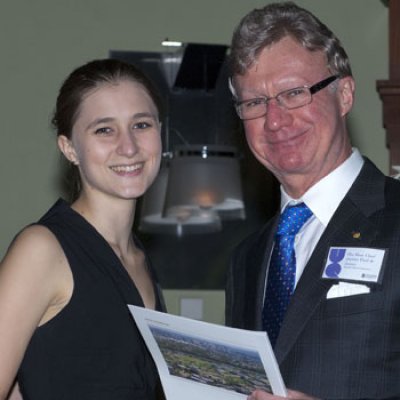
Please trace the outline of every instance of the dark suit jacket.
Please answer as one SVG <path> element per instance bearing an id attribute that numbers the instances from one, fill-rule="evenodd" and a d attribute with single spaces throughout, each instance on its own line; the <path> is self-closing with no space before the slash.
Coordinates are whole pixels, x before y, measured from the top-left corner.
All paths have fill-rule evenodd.
<path id="1" fill-rule="evenodd" d="M 385 176 L 367 159 L 361 172 L 338 208 L 318 243 L 299 281 L 288 308 L 274 351 L 287 387 L 327 399 L 400 399 L 400 182 Z M 267 266 L 273 243 L 273 235 L 277 222 L 276 216 L 261 230 L 248 238 L 235 249 L 228 275 L 226 297 L 226 325 L 251 330 L 262 330 L 261 318 L 265 280 L 268 270 Z M 327 292 L 336 281 L 321 279 L 330 246 L 374 248 L 387 249 L 382 281 L 378 283 L 368 283 L 371 293 L 331 299 L 326 299 Z"/>

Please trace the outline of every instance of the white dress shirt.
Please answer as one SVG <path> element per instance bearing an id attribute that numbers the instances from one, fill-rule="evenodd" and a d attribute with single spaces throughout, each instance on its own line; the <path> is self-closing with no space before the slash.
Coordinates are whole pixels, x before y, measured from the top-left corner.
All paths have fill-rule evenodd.
<path id="1" fill-rule="evenodd" d="M 343 163 L 313 186 L 299 199 L 294 199 L 289 196 L 281 186 L 281 214 L 288 205 L 293 205 L 304 202 L 314 214 L 311 217 L 304 225 L 295 238 L 296 270 L 296 276 L 295 285 L 296 285 L 315 247 L 336 210 L 354 182 L 358 175 L 363 165 L 364 161 L 359 151 L 354 147 L 351 156 Z"/>

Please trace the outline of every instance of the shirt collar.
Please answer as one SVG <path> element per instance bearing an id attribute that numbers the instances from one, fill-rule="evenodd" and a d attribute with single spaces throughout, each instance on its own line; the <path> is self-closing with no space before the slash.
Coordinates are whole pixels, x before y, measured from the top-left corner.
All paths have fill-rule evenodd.
<path id="1" fill-rule="evenodd" d="M 364 160 L 357 148 L 353 148 L 350 157 L 334 170 L 315 184 L 299 199 L 294 199 L 289 196 L 281 185 L 281 213 L 288 205 L 292 205 L 304 202 L 310 208 L 316 218 L 325 226 L 327 226 L 334 213 L 356 179 L 364 163 Z"/>

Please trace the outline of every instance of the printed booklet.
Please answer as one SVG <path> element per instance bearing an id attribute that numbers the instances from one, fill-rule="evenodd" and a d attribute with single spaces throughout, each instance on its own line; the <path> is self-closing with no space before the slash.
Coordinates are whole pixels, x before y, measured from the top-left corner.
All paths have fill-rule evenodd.
<path id="1" fill-rule="evenodd" d="M 245 400 L 252 391 L 258 388 L 277 395 L 286 396 L 286 389 L 280 373 L 279 368 L 266 333 L 237 329 L 155 311 L 136 306 L 128 305 L 133 316 L 157 367 L 167 400 L 213 400 L 230 399 Z"/>

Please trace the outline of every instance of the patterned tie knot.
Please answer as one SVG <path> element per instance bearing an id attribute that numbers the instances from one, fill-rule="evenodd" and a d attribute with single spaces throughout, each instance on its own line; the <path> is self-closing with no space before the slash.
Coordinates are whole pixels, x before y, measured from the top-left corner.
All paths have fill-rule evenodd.
<path id="1" fill-rule="evenodd" d="M 312 216 L 312 212 L 304 203 L 300 203 L 294 206 L 290 206 L 285 209 L 280 218 L 277 230 L 276 235 L 286 236 L 287 235 L 295 236 L 299 232 L 304 223 Z"/>

